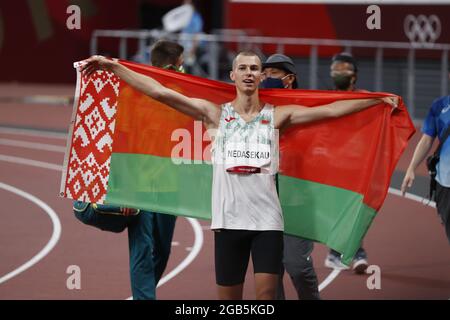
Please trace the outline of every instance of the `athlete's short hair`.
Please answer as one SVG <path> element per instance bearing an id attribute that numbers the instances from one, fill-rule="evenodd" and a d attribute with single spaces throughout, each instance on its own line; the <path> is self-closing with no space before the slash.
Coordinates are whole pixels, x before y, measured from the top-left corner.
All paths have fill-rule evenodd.
<path id="1" fill-rule="evenodd" d="M 236 66 L 236 62 L 238 57 L 241 56 L 256 56 L 260 62 L 260 66 L 262 69 L 262 64 L 261 59 L 258 54 L 255 53 L 255 52 L 248 50 L 247 51 L 243 51 L 238 53 L 233 60 L 232 65 L 232 69 L 234 70 Z"/>

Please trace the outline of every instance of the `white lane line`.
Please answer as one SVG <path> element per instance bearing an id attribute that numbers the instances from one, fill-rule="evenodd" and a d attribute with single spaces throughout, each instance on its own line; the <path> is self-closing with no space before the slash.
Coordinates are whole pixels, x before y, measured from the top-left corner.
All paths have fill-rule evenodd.
<path id="1" fill-rule="evenodd" d="M 339 275 L 342 270 L 338 269 L 333 269 L 333 271 L 320 283 L 318 287 L 318 291 L 320 292 L 325 288 Z"/>
<path id="2" fill-rule="evenodd" d="M 423 197 L 418 196 L 414 194 L 409 193 L 405 193 L 405 198 L 412 200 L 431 207 L 436 208 L 436 204 L 434 201 L 430 201 L 427 199 Z M 403 197 L 401 191 L 401 190 L 395 188 L 391 188 L 391 186 L 388 191 L 391 194 Z"/>
<path id="3" fill-rule="evenodd" d="M 319 292 L 323 290 L 326 287 L 339 275 L 342 270 L 337 269 L 333 269 L 329 275 L 319 284 Z M 409 193 L 405 193 L 405 198 L 411 200 L 412 200 L 431 207 L 436 208 L 436 203 L 433 201 L 429 201 L 428 199 Z M 401 191 L 401 190 L 394 188 L 390 187 L 388 190 L 388 193 L 398 196 L 403 197 Z"/>
<path id="4" fill-rule="evenodd" d="M 193 218 L 187 218 L 188 221 L 193 229 L 195 237 L 194 244 L 191 251 L 187 257 L 175 268 L 165 276 L 161 278 L 158 284 L 158 287 L 164 284 L 174 277 L 188 266 L 196 257 L 200 252 L 203 245 L 204 240 L 202 231 L 201 226 L 198 220 Z"/>
<path id="5" fill-rule="evenodd" d="M 47 213 L 52 221 L 53 229 L 52 235 L 50 239 L 43 249 L 37 254 L 25 263 L 19 267 L 0 278 L 0 284 L 1 284 L 23 272 L 31 267 L 37 263 L 45 257 L 55 246 L 59 240 L 61 235 L 61 224 L 59 219 L 57 215 L 52 208 L 49 207 L 46 203 L 34 196 L 22 190 L 6 184 L 0 182 L 0 188 L 13 193 L 30 201 L 37 205 Z"/>
<path id="6" fill-rule="evenodd" d="M 21 158 L 0 155 L 0 161 L 9 161 L 9 162 L 25 164 L 51 169 L 62 171 L 62 166 L 57 165 L 38 161 Z M 333 269 L 330 273 L 319 285 L 319 292 L 326 288 L 340 273 L 343 270 Z M 424 198 L 410 193 L 406 193 L 405 198 L 416 201 L 422 204 L 430 206 L 435 208 L 435 202 L 424 203 L 424 201 L 428 201 Z M 394 195 L 401 196 L 401 191 L 397 189 L 389 187 L 388 192 Z M 167 281 L 162 282 L 169 274 L 160 280 L 158 287 Z M 198 228 L 202 230 L 207 228 L 207 226 L 201 226 L 198 222 Z M 192 255 L 193 252 L 195 252 L 195 243 L 194 248 L 190 253 L 185 260 Z M 203 242 L 203 233 L 201 242 Z M 195 253 L 194 259 L 195 257 L 198 253 Z M 132 299 L 131 296 L 128 300 Z M 170 279 L 174 277 L 174 274 Z"/>
<path id="7" fill-rule="evenodd" d="M 31 166 L 48 169 L 59 171 L 62 171 L 62 166 L 60 165 L 34 160 L 29 159 L 25 158 L 10 156 L 0 154 L 0 161 L 10 162 L 10 163 L 26 165 Z"/>
<path id="8" fill-rule="evenodd" d="M 19 135 L 32 136 L 38 137 L 53 138 L 66 140 L 68 134 L 44 130 L 32 129 L 13 128 L 0 126 L 0 133 L 7 134 Z"/>
<path id="9" fill-rule="evenodd" d="M 0 145 L 3 145 L 17 147 L 32 149 L 47 151 L 58 152 L 64 153 L 66 148 L 62 146 L 60 146 L 49 144 L 37 143 L 18 140 L 10 139 L 6 139 L 0 138 Z"/>
<path id="10" fill-rule="evenodd" d="M 197 219 L 187 218 L 188 221 L 191 225 L 194 231 L 195 238 L 194 243 L 192 250 L 186 258 L 175 268 L 165 276 L 161 278 L 158 284 L 158 287 L 162 285 L 174 277 L 189 265 L 196 257 L 199 253 L 203 244 L 203 233 L 202 228 L 200 224 Z M 62 171 L 62 166 L 50 163 L 38 161 L 33 160 L 24 158 L 14 157 L 3 155 L 0 154 L 0 161 L 5 161 L 14 163 L 38 167 L 48 169 L 59 171 Z M 132 299 L 131 296 L 128 300 Z"/>
<path id="11" fill-rule="evenodd" d="M 193 229 L 195 237 L 194 244 L 188 256 L 176 267 L 166 275 L 160 279 L 159 284 L 158 282 L 157 288 L 161 286 L 173 278 L 180 273 L 196 258 L 200 251 L 203 245 L 203 233 L 201 225 L 197 219 L 191 218 L 186 218 L 191 225 Z M 132 300 L 132 296 L 126 299 L 128 300 Z"/>

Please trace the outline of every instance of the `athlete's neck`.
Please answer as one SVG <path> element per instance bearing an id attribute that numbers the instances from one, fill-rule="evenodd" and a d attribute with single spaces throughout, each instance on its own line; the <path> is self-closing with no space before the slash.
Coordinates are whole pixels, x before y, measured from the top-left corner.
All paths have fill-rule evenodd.
<path id="1" fill-rule="evenodd" d="M 237 94 L 236 98 L 232 103 L 234 110 L 240 114 L 244 114 L 251 115 L 257 113 L 259 113 L 262 108 L 263 104 L 259 99 L 258 91 L 251 95 L 247 95 L 238 91 Z"/>

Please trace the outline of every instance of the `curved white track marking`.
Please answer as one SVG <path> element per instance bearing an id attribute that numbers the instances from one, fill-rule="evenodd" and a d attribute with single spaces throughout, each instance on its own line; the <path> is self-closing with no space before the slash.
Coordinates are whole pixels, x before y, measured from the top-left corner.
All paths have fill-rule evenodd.
<path id="1" fill-rule="evenodd" d="M 160 280 L 158 287 L 162 285 L 174 277 L 189 265 L 195 258 L 199 253 L 203 244 L 203 233 L 202 228 L 199 222 L 195 219 L 191 218 L 186 218 L 191 225 L 194 231 L 195 237 L 194 244 L 192 250 L 189 254 L 179 265 Z M 15 157 L 3 155 L 0 154 L 0 161 L 4 161 L 13 163 L 26 165 L 59 171 L 62 171 L 62 166 L 50 163 L 32 160 L 30 159 Z M 128 300 L 132 299 L 131 296 Z"/>
<path id="2" fill-rule="evenodd" d="M 318 289 L 319 293 L 320 292 L 325 288 L 339 275 L 342 270 L 336 269 L 335 269 L 319 284 Z"/>
<path id="3" fill-rule="evenodd" d="M 433 201 L 428 201 L 428 199 L 409 193 L 405 193 L 405 198 L 411 200 L 412 200 L 431 207 L 436 208 L 436 203 Z M 334 269 L 324 280 L 323 282 L 319 284 L 319 292 L 323 290 L 326 287 L 339 275 L 342 270 Z M 391 188 L 388 189 L 388 193 L 398 196 L 403 197 L 401 191 L 401 190 L 389 187 Z"/>
<path id="4" fill-rule="evenodd" d="M 166 275 L 160 279 L 159 283 L 158 283 L 157 287 L 161 286 L 173 278 L 187 267 L 196 257 L 200 252 L 203 245 L 203 233 L 201 225 L 197 219 L 187 218 L 188 221 L 191 225 L 193 229 L 195 238 L 193 247 L 189 254 L 181 263 Z M 132 300 L 132 296 L 126 299 L 128 300 Z"/>
<path id="5" fill-rule="evenodd" d="M 16 128 L 4 127 L 0 126 L 0 133 L 7 134 L 21 135 L 30 136 L 35 136 L 47 138 L 53 138 L 66 140 L 68 134 L 66 133 L 55 132 L 43 130 L 31 129 L 24 129 Z"/>
<path id="6" fill-rule="evenodd" d="M 181 264 L 160 280 L 158 287 L 173 278 L 192 262 L 192 261 L 198 254 L 203 243 L 203 234 L 201 230 L 206 228 L 201 226 L 196 219 L 189 218 L 188 220 L 193 227 L 195 233 L 197 228 L 200 230 L 201 236 L 200 248 L 196 248 L 197 238 L 197 234 L 196 237 L 193 249 Z M 62 171 L 62 166 L 23 158 L 13 157 L 2 155 L 0 155 L 0 161 L 4 161 L 29 165 L 44 168 Z M 340 273 L 342 270 L 334 269 L 319 285 L 319 292 L 326 288 Z M 436 204 L 432 201 L 428 202 L 428 200 L 422 197 L 410 193 L 406 193 L 405 198 L 412 200 L 431 207 L 435 208 Z M 401 190 L 389 187 L 388 193 L 402 197 Z M 2 128 L 0 126 L 0 133 L 2 132 Z M 132 299 L 131 296 L 128 300 Z M 186 262 L 187 260 L 187 264 L 183 264 Z M 182 266 L 182 268 L 178 267 Z"/>
<path id="7" fill-rule="evenodd" d="M 33 166 L 41 168 L 49 169 L 58 171 L 62 171 L 63 167 L 60 165 L 34 160 L 29 159 L 25 158 L 10 156 L 0 154 L 0 161 L 10 162 L 10 163 L 26 165 Z"/>
<path id="8" fill-rule="evenodd" d="M 61 224 L 59 219 L 57 215 L 52 208 L 51 208 L 45 203 L 36 197 L 24 191 L 9 185 L 0 182 L 0 188 L 13 193 L 28 200 L 32 202 L 38 206 L 46 212 L 49 216 L 52 222 L 53 226 L 53 230 L 51 238 L 42 250 L 24 264 L 0 278 L 0 284 L 1 284 L 23 272 L 31 267 L 37 263 L 47 255 L 54 248 L 58 241 L 61 235 Z"/>
<path id="9" fill-rule="evenodd" d="M 18 140 L 8 139 L 4 139 L 0 138 L 0 145 L 3 145 L 17 147 L 32 149 L 47 151 L 59 152 L 64 153 L 66 148 L 66 147 L 49 144 L 37 143 Z"/>
<path id="10" fill-rule="evenodd" d="M 165 276 L 161 278 L 158 284 L 158 287 L 162 285 L 167 282 L 174 277 L 189 265 L 196 257 L 199 253 L 203 245 L 203 232 L 200 224 L 197 219 L 187 218 L 188 221 L 191 225 L 193 229 L 195 237 L 194 244 L 188 256 L 175 268 Z"/>

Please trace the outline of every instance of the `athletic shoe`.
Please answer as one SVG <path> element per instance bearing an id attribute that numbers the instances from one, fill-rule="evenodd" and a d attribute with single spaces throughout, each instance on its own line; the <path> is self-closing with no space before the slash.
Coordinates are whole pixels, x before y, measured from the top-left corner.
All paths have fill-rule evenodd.
<path id="1" fill-rule="evenodd" d="M 346 270 L 350 269 L 350 267 L 343 264 L 341 261 L 340 257 L 332 254 L 328 254 L 326 258 L 324 263 L 325 267 L 333 269 L 342 270 Z"/>

